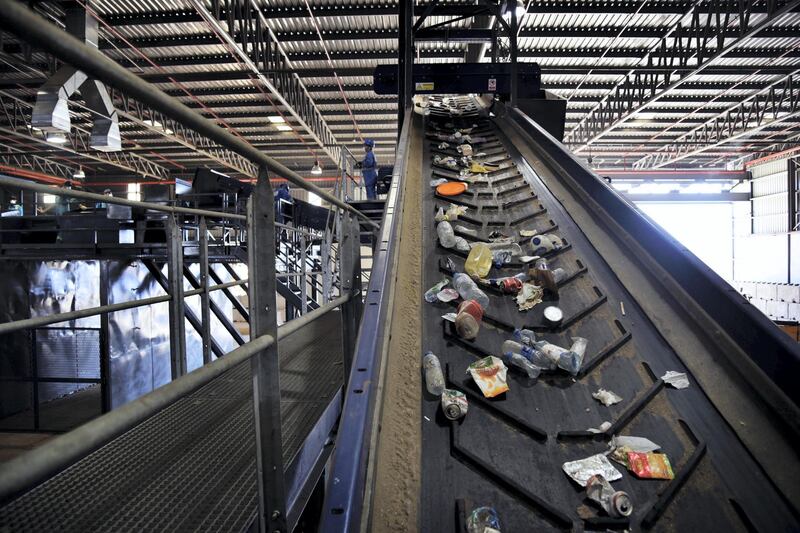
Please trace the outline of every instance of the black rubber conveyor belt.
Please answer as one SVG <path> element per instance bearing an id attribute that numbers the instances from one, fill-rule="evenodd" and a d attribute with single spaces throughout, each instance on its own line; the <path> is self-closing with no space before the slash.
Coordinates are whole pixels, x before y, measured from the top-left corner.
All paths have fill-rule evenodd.
<path id="1" fill-rule="evenodd" d="M 470 407 L 467 416 L 453 423 L 443 416 L 439 399 L 422 390 L 422 483 L 419 512 L 421 531 L 436 533 L 465 531 L 465 519 L 476 506 L 492 506 L 498 511 L 503 532 L 557 530 L 758 531 L 797 531 L 798 519 L 791 505 L 766 475 L 641 309 L 628 295 L 619 280 L 499 127 L 462 99 L 463 115 L 454 118 L 434 110 L 426 119 L 423 213 L 424 260 L 422 277 L 423 291 L 450 274 L 445 259 L 451 258 L 457 271 L 463 271 L 466 254 L 442 248 L 438 243 L 434 213 L 452 202 L 469 208 L 455 223 L 478 231 L 478 240 L 487 240 L 494 229 L 517 238 L 530 254 L 518 231 L 524 228 L 559 235 L 566 246 L 547 255 L 551 269 L 562 267 L 568 276 L 561 282 L 558 301 L 540 303 L 527 312 L 519 312 L 512 297 L 483 286 L 490 299 L 478 337 L 472 341 L 462 340 L 441 316 L 456 309 L 449 303 L 423 303 L 423 351 L 432 350 L 440 359 L 448 387 L 465 392 Z M 611 519 L 585 497 L 585 492 L 562 471 L 563 463 L 606 452 L 612 435 L 641 436 L 658 443 L 673 465 L 674 480 L 638 479 L 623 466 L 612 462 L 623 477 L 611 485 L 629 493 L 635 509 L 630 519 Z M 535 383 L 513 366 L 508 369 L 509 392 L 486 400 L 466 371 L 469 364 L 486 355 L 501 356 L 501 343 L 521 326 L 535 330 L 539 338 L 567 348 L 576 335 L 590 340 L 581 371 L 575 379 L 563 371 L 544 372 Z M 438 197 L 426 180 L 440 178 L 459 180 L 458 172 L 433 163 L 433 155 L 459 157 L 454 144 L 440 149 L 441 136 L 453 133 L 453 127 L 472 127 L 473 151 L 486 153 L 484 160 L 500 166 L 488 174 L 490 184 L 471 184 L 467 193 L 452 198 Z M 669 370 L 689 373 L 690 388 L 678 390 L 665 386 L 659 377 Z M 544 324 L 542 310 L 548 305 L 557 305 L 565 312 L 562 326 L 551 329 Z M 617 393 L 624 401 L 606 408 L 590 395 L 601 387 Z M 516 262 L 489 273 L 492 278 L 527 272 L 527 267 Z M 612 428 L 596 435 L 588 431 L 608 421 Z"/>
<path id="2" fill-rule="evenodd" d="M 204 387 L 115 439 L 58 475 L 0 509 L 0 531 L 115 531 L 243 531 L 254 521 L 257 509 L 257 497 L 251 375 L 249 362 L 245 362 L 222 375 Z M 328 313 L 279 341 L 284 464 L 288 467 L 307 435 L 342 384 L 341 324 L 340 313 L 337 309 Z"/>

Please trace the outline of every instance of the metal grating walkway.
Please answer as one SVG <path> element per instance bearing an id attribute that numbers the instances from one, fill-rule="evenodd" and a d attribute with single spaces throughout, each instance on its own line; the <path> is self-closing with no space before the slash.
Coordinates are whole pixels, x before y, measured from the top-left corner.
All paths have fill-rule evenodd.
<path id="1" fill-rule="evenodd" d="M 255 519 L 257 504 L 255 453 L 250 366 L 245 362 L 104 446 L 55 477 L 0 509 L 0 531 L 242 531 Z M 342 384 L 341 321 L 339 311 L 332 311 L 281 340 L 279 344 L 281 363 L 281 411 L 283 423 L 284 463 L 287 469 L 309 432 Z"/>

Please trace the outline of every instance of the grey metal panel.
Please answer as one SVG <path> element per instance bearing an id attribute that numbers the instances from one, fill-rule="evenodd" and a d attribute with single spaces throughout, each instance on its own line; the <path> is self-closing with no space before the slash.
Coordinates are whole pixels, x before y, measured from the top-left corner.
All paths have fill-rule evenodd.
<path id="1" fill-rule="evenodd" d="M 154 305 L 110 313 L 109 321 L 111 401 L 114 409 L 171 380 L 170 365 L 168 303 Z M 116 303 L 165 294 L 161 288 L 142 263 L 112 261 L 109 265 L 109 303 Z"/>
<path id="2" fill-rule="evenodd" d="M 91 378 L 100 379 L 100 369 L 99 330 L 80 330 L 56 328 L 42 328 L 35 331 L 35 340 L 38 376 L 52 378 Z M 40 383 L 39 388 L 39 402 L 43 403 L 94 385 L 89 383 Z"/>
<path id="3" fill-rule="evenodd" d="M 0 265 L 0 275 L 4 281 L 0 286 L 0 318 L 4 322 L 30 317 L 28 282 L 28 270 L 23 263 L 15 261 L 2 261 Z M 28 332 L 21 331 L 14 333 L 0 336 L 0 376 L 9 377 L 31 376 L 30 339 Z M 0 418 L 22 410 L 30 409 L 32 404 L 31 385 L 22 383 L 4 383 L 0 388 Z"/>
<path id="4" fill-rule="evenodd" d="M 30 317 L 43 316 L 99 306 L 99 293 L 97 289 L 99 280 L 99 263 L 95 261 L 46 261 L 26 263 L 29 269 Z M 54 324 L 54 326 L 71 327 L 99 327 L 100 323 L 99 315 L 80 319 L 66 323 Z"/>

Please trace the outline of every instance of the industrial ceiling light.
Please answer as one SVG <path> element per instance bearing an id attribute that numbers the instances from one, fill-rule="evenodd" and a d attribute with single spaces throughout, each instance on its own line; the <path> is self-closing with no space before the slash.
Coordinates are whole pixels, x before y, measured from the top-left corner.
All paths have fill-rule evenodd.
<path id="1" fill-rule="evenodd" d="M 275 126 L 277 130 L 285 132 L 292 131 L 292 127 L 290 125 L 286 124 L 279 124 Z"/>
<path id="2" fill-rule="evenodd" d="M 84 172 L 82 169 L 82 167 L 78 167 L 80 168 L 73 174 L 73 178 L 76 179 L 83 179 L 86 177 Z"/>
<path id="3" fill-rule="evenodd" d="M 314 175 L 318 175 L 322 174 L 322 169 L 317 159 L 311 169 L 311 174 Z"/>
<path id="4" fill-rule="evenodd" d="M 285 119 L 281 116 L 269 116 L 267 118 L 270 123 L 276 124 L 280 124 L 285 123 Z"/>
<path id="5" fill-rule="evenodd" d="M 516 15 L 518 19 L 522 17 L 526 12 L 527 11 L 523 1 L 521 0 L 517 0 L 515 9 L 516 11 Z"/>
<path id="6" fill-rule="evenodd" d="M 55 144 L 67 144 L 67 139 L 65 134 L 60 132 L 46 132 L 46 141 Z"/>

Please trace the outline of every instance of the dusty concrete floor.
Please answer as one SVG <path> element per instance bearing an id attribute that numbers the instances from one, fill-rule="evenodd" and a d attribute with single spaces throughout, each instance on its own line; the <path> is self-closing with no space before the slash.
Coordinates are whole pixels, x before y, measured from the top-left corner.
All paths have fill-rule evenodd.
<path id="1" fill-rule="evenodd" d="M 420 485 L 421 434 L 420 430 L 421 362 L 421 315 L 419 308 L 422 297 L 421 282 L 422 243 L 421 228 L 421 169 L 419 163 L 422 151 L 422 135 L 417 135 L 409 153 L 409 166 L 405 180 L 405 204 L 401 232 L 394 307 L 385 377 L 384 394 L 377 455 L 371 518 L 373 532 L 418 531 L 418 504 Z"/>

